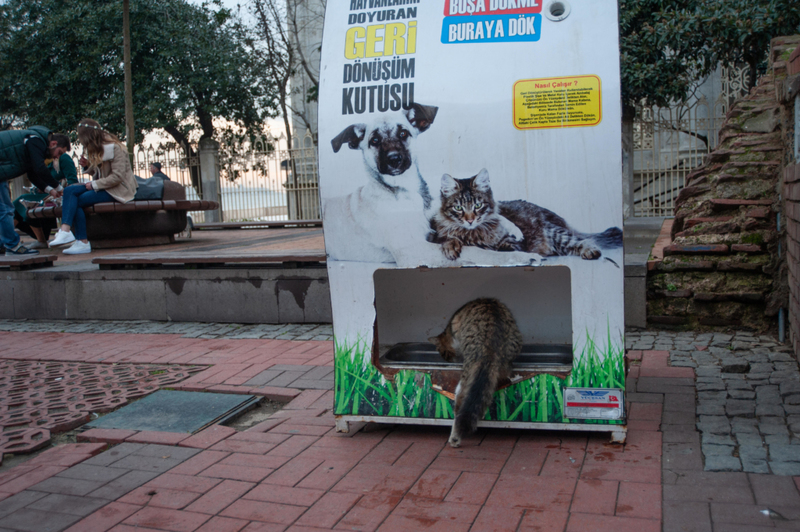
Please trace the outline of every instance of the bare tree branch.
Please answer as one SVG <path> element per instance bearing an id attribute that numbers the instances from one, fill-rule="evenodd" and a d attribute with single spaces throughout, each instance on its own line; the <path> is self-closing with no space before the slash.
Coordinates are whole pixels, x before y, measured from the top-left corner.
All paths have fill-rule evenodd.
<path id="1" fill-rule="evenodd" d="M 292 119 L 296 120 L 311 132 L 314 145 L 318 144 L 316 123 L 306 91 L 314 90 L 319 83 L 318 66 L 314 64 L 303 44 L 304 32 L 314 30 L 314 25 L 320 29 L 324 14 L 325 0 L 313 0 L 300 2 L 299 0 L 251 0 L 250 7 L 255 19 L 254 38 L 251 46 L 262 67 L 263 77 L 277 89 L 277 104 L 281 113 L 288 139 L 288 148 L 292 147 L 293 128 Z M 303 77 L 304 75 L 312 87 L 307 87 Z M 319 9 L 309 8 L 311 4 Z"/>

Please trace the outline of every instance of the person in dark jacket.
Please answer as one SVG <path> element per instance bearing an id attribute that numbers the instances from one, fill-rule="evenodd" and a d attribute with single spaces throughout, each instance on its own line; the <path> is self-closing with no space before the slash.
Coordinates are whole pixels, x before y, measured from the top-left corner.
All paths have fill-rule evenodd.
<path id="1" fill-rule="evenodd" d="M 16 211 L 14 217 L 16 229 L 30 236 L 37 241 L 25 246 L 31 249 L 44 249 L 48 248 L 47 242 L 50 234 L 56 227 L 56 218 L 29 219 L 26 212 L 30 207 L 51 204 L 52 196 L 32 187 L 31 192 L 17 197 L 13 202 Z M 64 187 L 78 183 L 77 170 L 75 164 L 70 155 L 65 153 L 58 158 L 53 160 L 48 166 L 51 172 L 52 177 Z"/>
<path id="2" fill-rule="evenodd" d="M 0 131 L 0 239 L 7 255 L 27 255 L 38 254 L 37 250 L 29 249 L 21 244 L 19 236 L 14 229 L 14 207 L 11 200 L 8 181 L 27 173 L 28 178 L 38 189 L 46 192 L 55 198 L 61 195 L 63 188 L 53 176 L 44 159 L 56 159 L 71 149 L 69 136 L 51 133 L 46 127 L 34 126 L 27 130 L 18 130 Z"/>
<path id="3" fill-rule="evenodd" d="M 153 177 L 158 177 L 162 179 L 171 180 L 168 176 L 162 172 L 162 165 L 158 162 L 151 163 L 149 170 L 152 176 Z"/>

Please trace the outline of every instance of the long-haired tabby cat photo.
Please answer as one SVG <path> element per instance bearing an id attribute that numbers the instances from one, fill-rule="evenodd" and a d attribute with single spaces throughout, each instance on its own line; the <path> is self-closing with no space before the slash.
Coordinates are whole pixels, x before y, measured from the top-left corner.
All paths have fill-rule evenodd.
<path id="1" fill-rule="evenodd" d="M 456 179 L 446 174 L 442 177 L 441 186 L 442 207 L 431 220 L 431 232 L 428 240 L 442 245 L 442 250 L 447 259 L 456 260 L 460 255 L 462 246 L 474 246 L 499 251 L 522 251 L 522 243 L 507 231 L 502 219 L 497 212 L 490 185 L 488 172 L 484 168 L 477 175 L 467 179 Z"/>
<path id="2" fill-rule="evenodd" d="M 600 233 L 586 234 L 572 229 L 563 218 L 549 210 L 523 200 L 504 201 L 496 202 L 493 197 L 487 169 L 482 169 L 477 175 L 464 179 L 457 179 L 445 174 L 441 183 L 441 208 L 431 219 L 431 232 L 428 236 L 429 241 L 441 244 L 444 255 L 451 260 L 458 258 L 463 246 L 474 246 L 497 251 L 522 251 L 547 256 L 575 255 L 588 260 L 598 259 L 602 254 L 601 248 L 622 248 L 622 231 L 617 227 L 612 227 Z M 521 230 L 524 240 L 519 242 L 506 228 L 503 218 L 512 223 Z"/>

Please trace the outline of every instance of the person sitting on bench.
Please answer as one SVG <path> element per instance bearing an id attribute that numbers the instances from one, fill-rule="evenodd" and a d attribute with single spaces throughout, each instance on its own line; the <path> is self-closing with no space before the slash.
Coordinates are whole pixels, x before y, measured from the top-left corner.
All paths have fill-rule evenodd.
<path id="1" fill-rule="evenodd" d="M 78 138 L 85 150 L 86 161 L 93 176 L 93 180 L 87 183 L 67 187 L 64 191 L 62 206 L 62 226 L 51 243 L 51 248 L 75 242 L 70 248 L 64 250 L 64 254 L 76 254 L 91 253 L 91 248 L 86 231 L 85 207 L 99 203 L 115 201 L 126 204 L 134 198 L 137 189 L 137 185 L 126 148 L 116 136 L 102 128 L 94 119 L 83 119 L 78 125 Z"/>
<path id="2" fill-rule="evenodd" d="M 168 176 L 162 172 L 162 164 L 158 162 L 152 162 L 149 169 L 152 177 L 158 177 L 167 180 L 171 180 Z"/>

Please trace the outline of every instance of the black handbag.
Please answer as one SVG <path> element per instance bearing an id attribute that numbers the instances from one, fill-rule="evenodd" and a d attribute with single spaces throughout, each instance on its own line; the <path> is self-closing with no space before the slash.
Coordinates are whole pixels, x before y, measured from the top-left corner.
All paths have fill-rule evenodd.
<path id="1" fill-rule="evenodd" d="M 138 186 L 137 191 L 133 199 L 136 200 L 161 200 L 163 197 L 163 189 L 164 187 L 162 178 L 156 176 L 146 179 L 134 175 Z"/>

